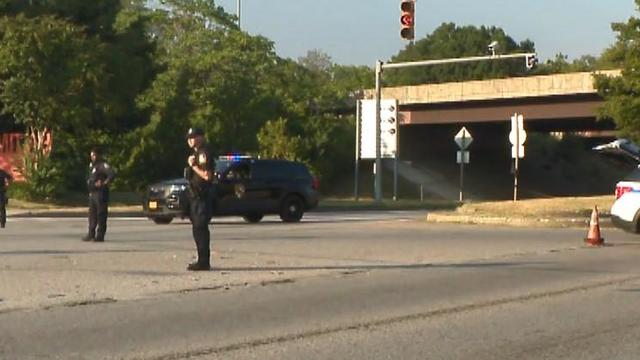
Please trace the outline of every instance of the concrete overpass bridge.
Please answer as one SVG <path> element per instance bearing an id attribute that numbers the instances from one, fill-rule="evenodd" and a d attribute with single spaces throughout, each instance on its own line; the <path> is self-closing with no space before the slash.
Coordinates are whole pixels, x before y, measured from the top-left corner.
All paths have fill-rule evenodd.
<path id="1" fill-rule="evenodd" d="M 463 125 L 471 131 L 474 139 L 471 149 L 472 163 L 468 172 L 470 177 L 490 173 L 509 182 L 510 160 L 510 145 L 508 138 L 510 127 L 510 116 L 515 112 L 523 114 L 525 119 L 524 126 L 529 133 L 571 132 L 588 137 L 614 137 L 614 125 L 612 121 L 596 121 L 597 109 L 603 102 L 593 85 L 593 74 L 589 72 L 573 73 L 461 82 L 382 88 L 382 98 L 397 98 L 400 105 L 399 155 L 405 166 L 411 163 L 412 182 L 440 184 L 450 181 L 455 189 L 455 175 L 457 171 L 455 159 L 456 146 L 452 138 Z M 450 199 L 453 188 L 448 191 L 432 191 Z M 373 99 L 375 95 L 373 90 L 366 90 L 364 99 Z M 611 76 L 619 75 L 619 70 L 599 72 Z M 416 176 L 415 168 L 423 168 L 425 177 Z M 476 193 L 489 191 L 478 184 Z M 544 167 L 552 169 L 557 166 L 550 162 Z M 586 185 L 582 193 L 588 193 L 590 188 Z M 562 193 L 562 188 L 557 188 L 553 193 Z M 549 178 L 553 177 L 553 171 L 549 169 Z"/>
<path id="2" fill-rule="evenodd" d="M 514 112 L 523 113 L 526 123 L 535 128 L 546 128 L 557 131 L 586 130 L 598 130 L 604 128 L 611 128 L 611 124 L 595 124 L 597 108 L 602 104 L 602 100 L 593 85 L 593 77 L 591 72 L 572 73 L 488 80 L 383 88 L 382 98 L 394 98 L 399 100 L 401 113 L 400 124 L 404 126 L 420 125 L 473 124 L 507 122 Z M 613 76 L 618 75 L 620 70 L 601 71 L 600 73 Z M 368 89 L 365 93 L 365 98 L 374 99 L 374 92 Z"/>

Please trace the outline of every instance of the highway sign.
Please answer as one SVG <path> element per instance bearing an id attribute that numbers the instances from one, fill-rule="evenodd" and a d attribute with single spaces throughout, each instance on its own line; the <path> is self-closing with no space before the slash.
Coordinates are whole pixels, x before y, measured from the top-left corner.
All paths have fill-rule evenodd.
<path id="1" fill-rule="evenodd" d="M 398 121 L 398 101 L 395 99 L 382 99 L 380 106 L 380 136 L 381 158 L 395 158 L 397 153 Z M 360 134 L 360 159 L 376 159 L 376 115 L 375 100 L 360 100 L 361 105 Z"/>
<path id="2" fill-rule="evenodd" d="M 463 164 L 468 164 L 470 161 L 470 152 L 468 151 L 457 151 L 457 163 L 460 164 L 465 163 Z"/>
<path id="3" fill-rule="evenodd" d="M 526 142 L 527 136 L 526 132 L 523 126 L 523 114 L 515 114 L 511 118 L 511 130 L 509 134 L 509 139 L 512 145 L 516 146 L 518 145 L 522 145 Z"/>
<path id="4" fill-rule="evenodd" d="M 509 140 L 512 145 L 512 158 L 524 158 L 524 144 L 527 138 L 527 134 L 524 129 L 523 122 L 524 118 L 522 114 L 515 113 L 511 118 L 511 130 L 509 134 Z"/>
<path id="5" fill-rule="evenodd" d="M 525 154 L 525 149 L 523 145 L 521 145 L 517 148 L 514 146 L 512 146 L 511 150 L 512 154 L 512 158 L 516 159 L 515 158 L 517 157 L 520 158 L 524 158 Z M 516 152 L 517 149 L 517 154 Z"/>
<path id="6" fill-rule="evenodd" d="M 462 150 L 466 150 L 468 146 L 472 143 L 473 139 L 470 132 L 465 128 L 467 127 L 462 127 L 462 129 L 455 135 L 454 140 L 457 144 L 460 149 Z"/>

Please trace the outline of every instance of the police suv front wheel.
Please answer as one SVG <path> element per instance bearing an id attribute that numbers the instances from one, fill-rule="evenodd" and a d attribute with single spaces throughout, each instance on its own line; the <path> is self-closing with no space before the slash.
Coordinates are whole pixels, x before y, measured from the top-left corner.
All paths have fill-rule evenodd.
<path id="1" fill-rule="evenodd" d="M 283 201 L 281 205 L 280 217 L 283 222 L 299 222 L 303 216 L 304 212 L 304 204 L 302 200 L 299 196 L 293 195 L 288 195 Z"/>
<path id="2" fill-rule="evenodd" d="M 243 219 L 248 223 L 257 223 L 261 221 L 263 217 L 263 214 L 257 213 L 251 213 L 243 215 Z"/>
<path id="3" fill-rule="evenodd" d="M 157 216 L 150 219 L 156 224 L 168 224 L 172 222 L 173 218 L 174 217 L 168 216 Z"/>

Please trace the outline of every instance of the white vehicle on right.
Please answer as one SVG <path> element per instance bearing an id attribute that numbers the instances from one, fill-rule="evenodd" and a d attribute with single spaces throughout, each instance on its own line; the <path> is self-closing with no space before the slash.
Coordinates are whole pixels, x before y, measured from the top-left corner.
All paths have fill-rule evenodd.
<path id="1" fill-rule="evenodd" d="M 616 187 L 616 194 L 617 198 L 611 208 L 611 222 L 617 227 L 629 232 L 636 233 L 640 233 L 640 179 L 637 181 L 632 181 L 626 180 L 620 181 Z M 640 176 L 640 169 L 633 171 Z M 619 198 L 617 194 L 621 194 Z"/>
<path id="2" fill-rule="evenodd" d="M 617 227 L 632 233 L 640 233 L 640 168 L 636 168 L 615 185 L 615 197 L 616 199 L 611 208 L 611 221 Z M 640 164 L 640 147 L 631 141 L 626 139 L 619 139 L 606 144 L 594 147 L 596 151 L 607 154 L 619 155 Z"/>

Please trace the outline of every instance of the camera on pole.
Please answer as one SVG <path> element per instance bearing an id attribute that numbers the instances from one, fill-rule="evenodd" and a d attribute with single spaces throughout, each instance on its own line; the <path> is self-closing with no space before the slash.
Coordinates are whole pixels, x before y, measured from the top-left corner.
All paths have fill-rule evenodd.
<path id="1" fill-rule="evenodd" d="M 401 26 L 400 35 L 402 39 L 409 40 L 413 40 L 415 35 L 415 0 L 402 0 L 400 6 L 401 11 L 400 22 Z"/>

